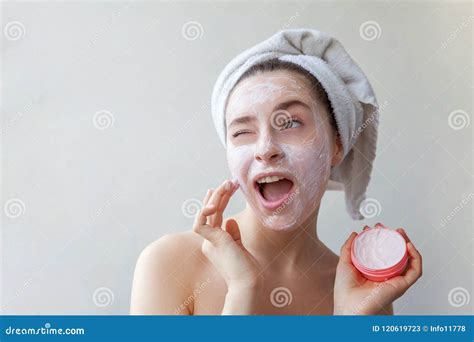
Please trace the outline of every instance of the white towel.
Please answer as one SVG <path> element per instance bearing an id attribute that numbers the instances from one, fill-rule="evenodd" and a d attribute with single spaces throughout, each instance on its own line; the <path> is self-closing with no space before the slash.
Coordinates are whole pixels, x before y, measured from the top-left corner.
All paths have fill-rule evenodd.
<path id="1" fill-rule="evenodd" d="M 343 146 L 344 158 L 341 164 L 331 169 L 327 190 L 344 190 L 347 211 L 354 220 L 359 220 L 364 218 L 360 211 L 360 205 L 366 198 L 366 192 L 370 179 L 376 152 L 377 132 L 379 120 L 378 106 L 375 94 L 367 78 L 339 41 L 325 33 L 310 29 L 293 29 L 280 31 L 264 41 L 241 53 L 229 62 L 219 76 L 214 86 L 211 105 L 214 123 L 222 144 L 226 148 L 226 127 L 224 111 L 229 94 L 242 74 L 253 65 L 274 58 L 294 63 L 305 69 L 318 79 L 325 90 L 331 103 Z"/>

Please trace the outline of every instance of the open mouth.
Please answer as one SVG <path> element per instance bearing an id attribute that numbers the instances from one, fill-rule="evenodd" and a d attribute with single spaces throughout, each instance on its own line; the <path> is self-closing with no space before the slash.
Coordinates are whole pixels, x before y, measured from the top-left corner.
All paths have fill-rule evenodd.
<path id="1" fill-rule="evenodd" d="M 271 210 L 274 210 L 281 206 L 286 199 L 293 193 L 294 184 L 293 181 L 283 176 L 271 176 L 269 177 L 265 177 L 255 182 L 254 186 L 260 200 L 264 208 Z"/>

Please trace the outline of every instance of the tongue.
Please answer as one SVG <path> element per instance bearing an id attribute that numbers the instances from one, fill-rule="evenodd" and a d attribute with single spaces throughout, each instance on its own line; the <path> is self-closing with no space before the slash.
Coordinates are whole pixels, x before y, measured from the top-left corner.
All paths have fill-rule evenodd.
<path id="1" fill-rule="evenodd" d="M 263 197 L 267 200 L 272 202 L 275 201 L 282 199 L 290 190 L 292 186 L 292 182 L 291 181 L 286 179 L 283 179 L 276 182 L 268 183 L 264 183 L 262 187 L 263 189 L 262 194 L 263 192 Z"/>

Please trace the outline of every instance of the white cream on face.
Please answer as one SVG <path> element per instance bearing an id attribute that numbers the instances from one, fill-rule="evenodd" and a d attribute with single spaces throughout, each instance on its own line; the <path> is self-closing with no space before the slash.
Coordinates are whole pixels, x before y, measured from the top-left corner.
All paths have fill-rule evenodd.
<path id="1" fill-rule="evenodd" d="M 361 265 L 367 268 L 374 269 L 385 269 L 395 265 L 403 258 L 406 249 L 404 240 L 402 236 L 396 232 L 389 229 L 379 228 L 369 229 L 356 238 L 354 242 L 354 256 Z"/>
<path id="2" fill-rule="evenodd" d="M 229 167 L 232 175 L 240 184 L 240 188 L 256 216 L 266 227 L 276 230 L 285 230 L 300 226 L 313 212 L 321 201 L 330 172 L 330 151 L 328 123 L 322 123 L 327 114 L 318 112 L 318 104 L 314 102 L 309 89 L 302 81 L 290 76 L 271 76 L 271 74 L 266 76 L 262 75 L 256 82 L 248 82 L 237 88 L 229 103 L 232 113 L 239 113 L 243 111 L 249 115 L 254 115 L 258 121 L 251 127 L 252 134 L 242 142 L 237 141 L 234 145 L 228 131 L 227 138 L 227 155 Z M 275 211 L 271 212 L 261 205 L 252 181 L 257 173 L 279 171 L 291 174 L 296 181 L 293 195 Z M 299 98 L 312 107 L 309 114 L 305 116 L 311 118 L 302 124 L 306 126 L 304 135 L 301 129 L 290 132 L 279 131 L 274 121 L 278 119 L 278 115 L 291 115 L 291 111 L 278 113 L 271 112 L 275 105 L 288 98 Z M 274 154 L 280 157 L 274 161 L 262 160 L 256 157 L 267 154 Z M 228 117 L 228 123 L 241 114 Z"/>

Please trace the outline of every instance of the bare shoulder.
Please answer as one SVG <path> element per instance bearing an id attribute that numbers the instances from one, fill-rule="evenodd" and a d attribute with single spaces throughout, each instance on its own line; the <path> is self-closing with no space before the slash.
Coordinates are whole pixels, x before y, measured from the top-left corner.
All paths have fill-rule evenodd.
<path id="1" fill-rule="evenodd" d="M 151 253 L 159 253 L 164 251 L 173 253 L 180 252 L 185 249 L 193 247 L 195 248 L 199 248 L 202 242 L 202 238 L 198 235 L 191 231 L 181 233 L 167 234 L 156 240 L 147 245 L 142 252 L 146 254 Z"/>
<path id="2" fill-rule="evenodd" d="M 202 238 L 191 231 L 187 232 L 166 235 L 152 242 L 143 249 L 137 258 L 133 279 L 131 306 L 130 310 L 132 314 L 173 314 L 175 309 L 189 294 L 190 288 L 203 267 L 203 256 L 201 250 Z"/>
<path id="3" fill-rule="evenodd" d="M 176 273 L 180 268 L 183 272 L 183 267 L 187 269 L 192 270 L 201 262 L 202 254 L 201 250 L 202 238 L 198 235 L 191 231 L 180 233 L 168 234 L 154 241 L 145 247 L 139 255 L 137 263 L 144 263 L 150 266 L 149 270 L 152 271 L 154 270 L 171 274 Z M 189 276 L 189 272 L 184 273 Z"/>

